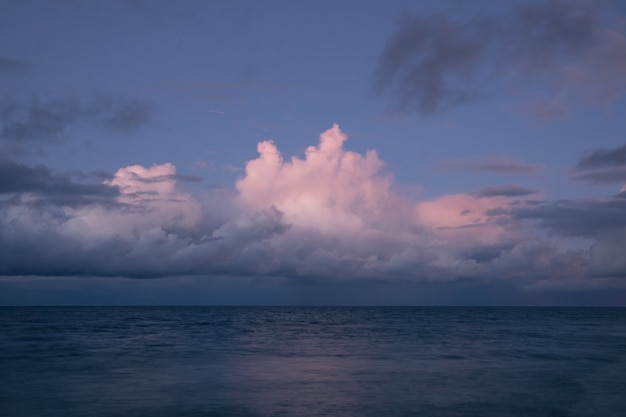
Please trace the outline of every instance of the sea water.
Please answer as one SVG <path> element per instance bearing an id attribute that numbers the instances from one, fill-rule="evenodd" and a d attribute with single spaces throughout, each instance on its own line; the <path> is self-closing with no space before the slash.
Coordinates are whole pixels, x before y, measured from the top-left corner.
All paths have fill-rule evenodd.
<path id="1" fill-rule="evenodd" d="M 0 416 L 449 416 L 626 416 L 626 308 L 547 308 L 221 307 L 4 307 L 0 309 Z"/>

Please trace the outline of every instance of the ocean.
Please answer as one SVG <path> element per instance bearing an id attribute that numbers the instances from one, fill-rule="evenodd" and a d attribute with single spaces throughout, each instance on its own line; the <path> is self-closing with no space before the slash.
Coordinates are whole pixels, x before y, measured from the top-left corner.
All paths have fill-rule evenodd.
<path id="1" fill-rule="evenodd" d="M 0 416 L 334 416 L 626 416 L 626 308 L 330 307 L 0 307 Z"/>

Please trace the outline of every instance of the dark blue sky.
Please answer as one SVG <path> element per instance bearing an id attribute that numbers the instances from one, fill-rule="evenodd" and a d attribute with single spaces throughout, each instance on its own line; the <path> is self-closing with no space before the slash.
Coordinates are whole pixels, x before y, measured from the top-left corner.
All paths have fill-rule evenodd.
<path id="1" fill-rule="evenodd" d="M 318 2 L 194 1 L 25 1 L 0 3 L 0 304 L 565 304 L 626 305 L 626 8 L 618 1 L 418 2 L 410 1 Z"/>

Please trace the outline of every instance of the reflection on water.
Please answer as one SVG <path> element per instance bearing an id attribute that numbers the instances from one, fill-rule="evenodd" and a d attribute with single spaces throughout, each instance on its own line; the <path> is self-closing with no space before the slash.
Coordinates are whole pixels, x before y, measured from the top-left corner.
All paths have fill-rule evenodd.
<path id="1" fill-rule="evenodd" d="M 626 415 L 626 309 L 462 308 L 107 308 L 0 308 L 0 415 L 13 416 L 35 415 L 96 416 L 360 416 L 553 416 Z"/>

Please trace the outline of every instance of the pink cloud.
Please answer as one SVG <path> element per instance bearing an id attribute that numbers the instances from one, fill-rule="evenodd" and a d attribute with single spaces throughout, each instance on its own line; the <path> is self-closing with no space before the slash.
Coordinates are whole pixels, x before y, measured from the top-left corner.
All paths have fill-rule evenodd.
<path id="1" fill-rule="evenodd" d="M 145 232 L 154 233 L 150 231 L 176 227 L 191 227 L 200 221 L 202 214 L 202 205 L 190 194 L 179 189 L 175 176 L 176 168 L 170 162 L 148 168 L 138 165 L 129 166 L 118 170 L 112 179 L 103 183 L 119 188 L 120 194 L 116 199 L 116 204 L 106 206 L 92 205 L 74 209 L 64 208 L 70 219 L 63 224 L 62 230 L 86 240 L 94 239 L 98 241 L 113 236 L 122 236 L 141 238 Z"/>
<path id="2" fill-rule="evenodd" d="M 161 165 L 154 165 L 150 168 L 146 168 L 140 165 L 134 165 L 119 169 L 114 175 L 113 179 L 104 183 L 119 187 L 122 195 L 127 197 L 133 194 L 142 192 L 147 193 L 153 192 L 157 194 L 171 194 L 175 188 L 175 182 L 170 178 L 176 174 L 176 169 L 172 163 L 165 163 Z"/>
<path id="3" fill-rule="evenodd" d="M 442 196 L 432 200 L 419 203 L 417 209 L 422 224 L 433 234 L 446 240 L 451 246 L 467 246 L 479 244 L 496 244 L 503 241 L 508 229 L 500 223 L 494 221 L 492 217 L 487 214 L 487 211 L 507 206 L 507 199 L 503 197 L 496 197 L 480 198 L 464 194 Z"/>
<path id="4" fill-rule="evenodd" d="M 258 147 L 259 157 L 247 163 L 245 177 L 236 183 L 239 205 L 244 213 L 274 208 L 284 215 L 284 222 L 290 226 L 284 233 L 273 235 L 266 241 L 284 269 L 293 270 L 295 275 L 368 277 L 403 276 L 418 279 L 451 279 L 455 276 L 479 276 L 488 270 L 466 254 L 475 248 L 498 247 L 511 247 L 525 239 L 525 234 L 507 213 L 508 199 L 504 196 L 487 197 L 464 194 L 443 196 L 429 201 L 412 201 L 394 192 L 391 176 L 384 171 L 384 165 L 374 150 L 363 155 L 344 150 L 343 145 L 348 137 L 335 125 L 320 136 L 319 145 L 306 148 L 304 159 L 295 157 L 285 161 L 273 141 L 261 142 Z"/>
<path id="5" fill-rule="evenodd" d="M 335 125 L 320 136 L 319 146 L 311 146 L 306 149 L 304 159 L 294 157 L 285 161 L 272 141 L 261 142 L 258 146 L 260 157 L 247 163 L 245 177 L 237 182 L 236 187 L 240 194 L 240 201 L 245 210 L 258 210 L 273 207 L 284 213 L 286 222 L 299 227 L 310 227 L 324 232 L 341 231 L 345 232 L 385 227 L 397 229 L 400 224 L 413 223 L 411 203 L 397 196 L 392 190 L 392 178 L 382 172 L 384 165 L 375 151 L 368 151 L 365 156 L 342 149 L 347 137 L 342 131 Z"/>

